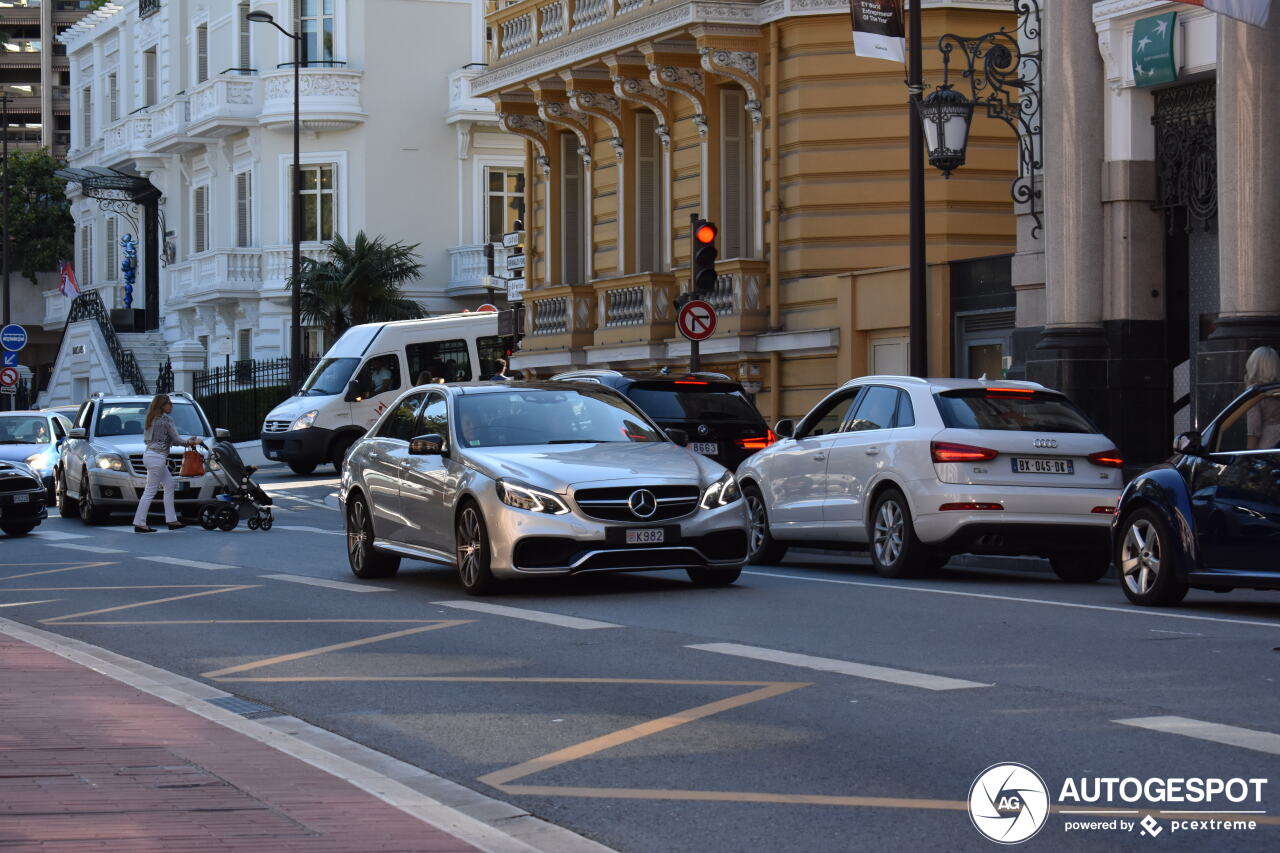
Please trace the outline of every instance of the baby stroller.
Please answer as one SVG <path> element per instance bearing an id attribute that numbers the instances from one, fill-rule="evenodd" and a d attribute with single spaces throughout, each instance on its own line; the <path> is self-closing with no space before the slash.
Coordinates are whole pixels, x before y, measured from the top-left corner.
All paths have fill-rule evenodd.
<path id="1" fill-rule="evenodd" d="M 223 441 L 215 444 L 206 457 L 206 467 L 217 483 L 216 502 L 203 504 L 199 511 L 199 523 L 207 530 L 219 529 L 229 531 L 235 529 L 241 519 L 246 519 L 250 530 L 269 530 L 273 525 L 272 500 L 251 477 L 256 468 L 245 465 L 237 450 L 230 442 Z"/>

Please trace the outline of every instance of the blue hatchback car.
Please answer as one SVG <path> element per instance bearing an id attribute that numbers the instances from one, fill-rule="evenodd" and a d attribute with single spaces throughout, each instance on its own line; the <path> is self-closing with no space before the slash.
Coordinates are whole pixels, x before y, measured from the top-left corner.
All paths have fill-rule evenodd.
<path id="1" fill-rule="evenodd" d="M 1180 602 L 1191 588 L 1225 591 L 1237 588 L 1280 590 L 1280 446 L 1259 446 L 1274 441 L 1280 420 L 1280 384 L 1252 386 L 1227 406 L 1201 433 L 1191 432 L 1179 436 L 1173 458 L 1140 474 L 1122 492 L 1112 530 L 1113 551 L 1126 597 L 1138 605 L 1171 605 Z"/>

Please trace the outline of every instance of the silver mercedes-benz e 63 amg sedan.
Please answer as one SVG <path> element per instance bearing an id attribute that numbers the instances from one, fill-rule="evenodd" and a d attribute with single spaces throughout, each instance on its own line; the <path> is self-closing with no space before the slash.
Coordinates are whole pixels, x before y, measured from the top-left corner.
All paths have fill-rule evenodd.
<path id="1" fill-rule="evenodd" d="M 587 572 L 684 569 L 696 585 L 722 585 L 735 582 L 746 559 L 748 518 L 735 476 L 719 464 L 682 447 L 686 437 L 673 430 L 669 436 L 617 391 L 590 383 L 491 382 L 421 386 L 404 393 L 353 447 L 344 465 L 339 496 L 343 505 L 350 564 L 357 578 L 374 578 L 394 575 L 403 556 L 457 567 L 462 584 L 471 595 L 491 592 L 502 579 Z"/>

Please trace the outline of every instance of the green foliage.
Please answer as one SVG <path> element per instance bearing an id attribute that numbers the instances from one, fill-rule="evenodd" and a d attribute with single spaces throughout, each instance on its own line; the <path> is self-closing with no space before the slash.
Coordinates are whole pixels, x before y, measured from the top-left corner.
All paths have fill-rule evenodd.
<path id="1" fill-rule="evenodd" d="M 369 238 L 361 230 L 349 244 L 339 235 L 329 245 L 329 259 L 321 261 L 303 258 L 300 277 L 301 293 L 300 298 L 302 319 L 306 324 L 324 328 L 334 339 L 352 326 L 366 323 L 420 318 L 425 316 L 421 306 L 403 295 L 403 287 L 420 276 L 421 264 L 415 250 L 418 245 L 386 244 L 382 237 Z"/>
<path id="2" fill-rule="evenodd" d="M 52 158 L 46 149 L 29 152 L 10 152 L 8 165 L 10 226 L 12 235 L 10 246 L 10 266 L 36 285 L 36 272 L 57 271 L 59 261 L 72 258 L 74 245 L 74 226 L 65 192 L 66 183 L 52 174 L 66 164 Z"/>

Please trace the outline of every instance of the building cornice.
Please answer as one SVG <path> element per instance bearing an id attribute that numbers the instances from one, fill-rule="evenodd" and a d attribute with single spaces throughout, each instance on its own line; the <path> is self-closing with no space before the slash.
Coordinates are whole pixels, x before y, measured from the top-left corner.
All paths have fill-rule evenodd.
<path id="1" fill-rule="evenodd" d="M 125 4 L 109 2 L 98 9 L 90 12 L 55 38 L 67 47 L 67 52 L 72 53 L 79 49 L 94 38 L 99 27 L 108 23 L 128 6 L 136 7 L 136 2 L 130 2 L 126 0 Z"/>
<path id="2" fill-rule="evenodd" d="M 1093 5 L 1093 20 L 1095 24 L 1112 19 L 1119 18 L 1134 14 L 1157 11 L 1163 9 L 1175 10 L 1181 7 L 1185 9 L 1186 4 L 1174 2 L 1167 0 L 1101 0 Z"/>

